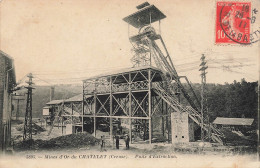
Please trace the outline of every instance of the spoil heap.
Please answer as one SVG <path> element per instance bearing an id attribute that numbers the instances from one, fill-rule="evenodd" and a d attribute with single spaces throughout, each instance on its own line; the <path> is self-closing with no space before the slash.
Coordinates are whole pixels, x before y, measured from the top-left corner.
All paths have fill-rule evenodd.
<path id="1" fill-rule="evenodd" d="M 95 138 L 95 137 L 88 133 L 79 133 L 77 134 L 72 134 L 64 136 L 62 136 L 55 138 L 49 140 L 51 141 L 55 141 L 57 145 L 59 145 L 61 147 L 66 147 L 64 148 L 71 147 L 76 148 L 84 146 L 94 146 L 94 145 L 99 143 L 99 139 Z"/>
<path id="2" fill-rule="evenodd" d="M 256 136 L 252 138 L 249 138 L 243 135 L 244 136 L 240 136 L 234 133 L 228 129 L 223 129 L 221 130 L 225 136 L 225 140 L 224 140 L 226 145 L 231 146 L 256 146 L 257 144 L 257 140 Z"/>
<path id="3" fill-rule="evenodd" d="M 34 123 L 32 123 L 32 134 L 34 134 L 34 135 L 39 133 L 42 132 L 47 131 L 45 129 Z M 21 125 L 16 126 L 16 130 L 19 131 L 24 131 L 24 124 L 19 124 Z"/>
<path id="4" fill-rule="evenodd" d="M 32 123 L 32 131 L 34 134 L 38 134 L 36 133 L 47 131 L 45 129 L 38 125 L 34 123 Z"/>
<path id="5" fill-rule="evenodd" d="M 79 148 L 89 146 L 93 146 L 99 143 L 100 140 L 95 138 L 91 134 L 87 133 L 79 133 L 77 134 L 73 134 L 62 136 L 48 140 L 43 140 L 37 139 L 39 140 L 34 140 L 22 141 L 16 144 L 15 143 L 14 149 L 17 150 L 27 150 L 50 149 L 62 149 L 67 148 L 65 149 L 72 148 Z M 31 143 L 31 148 L 30 146 Z"/>

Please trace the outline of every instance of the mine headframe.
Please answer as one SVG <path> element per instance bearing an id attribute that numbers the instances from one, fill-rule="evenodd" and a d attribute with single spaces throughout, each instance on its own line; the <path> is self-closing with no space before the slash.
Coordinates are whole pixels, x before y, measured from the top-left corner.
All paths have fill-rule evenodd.
<path id="1" fill-rule="evenodd" d="M 221 132 L 210 124 L 204 122 L 205 118 L 201 114 L 200 110 L 201 104 L 196 95 L 187 78 L 185 77 L 191 92 L 189 94 L 187 89 L 183 85 L 180 80 L 181 77 L 178 74 L 174 66 L 168 51 L 162 38 L 160 34 L 161 32 L 160 23 L 162 19 L 167 17 L 157 8 L 153 5 L 151 5 L 147 2 L 137 6 L 138 11 L 122 19 L 138 31 L 135 35 L 128 37 L 133 47 L 132 50 L 134 55 L 132 58 L 133 66 L 141 66 L 148 65 L 152 66 L 154 63 L 164 74 L 163 79 L 166 83 L 163 85 L 157 84 L 153 85 L 153 91 L 165 101 L 170 106 L 176 111 L 183 112 L 187 112 L 192 120 L 201 127 L 203 132 L 203 130 L 209 134 L 212 134 L 211 139 L 216 142 L 223 143 L 222 139 L 223 135 Z M 179 95 L 181 92 L 185 98 L 190 105 L 185 107 L 178 101 L 176 95 Z M 159 32 L 154 27 L 154 23 L 159 23 Z M 159 42 L 162 49 L 158 46 Z M 130 34 L 129 28 L 127 33 Z"/>
<path id="2" fill-rule="evenodd" d="M 137 6 L 138 11 L 122 19 L 133 27 L 138 30 L 137 34 L 129 37 L 130 42 L 133 46 L 132 50 L 134 55 L 131 60 L 134 67 L 139 66 L 143 66 L 148 65 L 152 66 L 154 64 L 165 73 L 164 82 L 166 80 L 167 88 L 173 95 L 177 95 L 180 91 L 182 93 L 192 108 L 198 111 L 200 107 L 200 103 L 195 93 L 191 86 L 190 88 L 192 95 L 192 97 L 188 94 L 187 90 L 184 87 L 180 80 L 181 77 L 178 74 L 174 66 L 168 51 L 162 38 L 160 34 L 161 32 L 161 28 L 160 23 L 162 19 L 166 18 L 166 15 L 161 12 L 158 8 L 153 5 L 151 5 L 147 2 Z M 163 50 L 157 45 L 157 41 L 161 44 Z M 153 25 L 158 24 L 158 29 L 155 29 Z M 196 101 L 195 102 L 192 98 L 193 97 Z M 175 82 L 173 85 L 173 81 Z"/>

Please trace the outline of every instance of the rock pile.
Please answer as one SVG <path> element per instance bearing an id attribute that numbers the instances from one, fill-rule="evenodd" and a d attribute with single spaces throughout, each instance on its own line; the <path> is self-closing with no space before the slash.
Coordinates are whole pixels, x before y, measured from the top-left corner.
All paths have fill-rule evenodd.
<path id="1" fill-rule="evenodd" d="M 60 149 L 75 148 L 79 148 L 87 146 L 93 146 L 98 144 L 100 140 L 92 136 L 91 134 L 87 133 L 79 133 L 77 134 L 73 134 L 62 136 L 48 140 L 39 140 L 41 139 L 33 140 L 21 141 L 15 144 L 14 149 L 17 150 L 29 150 L 48 149 Z"/>
<path id="2" fill-rule="evenodd" d="M 34 123 L 32 123 L 32 134 L 34 134 L 34 135 L 39 133 L 42 132 L 47 131 L 45 129 Z M 16 126 L 16 130 L 19 131 L 24 131 L 24 124 L 19 124 L 21 125 Z"/>

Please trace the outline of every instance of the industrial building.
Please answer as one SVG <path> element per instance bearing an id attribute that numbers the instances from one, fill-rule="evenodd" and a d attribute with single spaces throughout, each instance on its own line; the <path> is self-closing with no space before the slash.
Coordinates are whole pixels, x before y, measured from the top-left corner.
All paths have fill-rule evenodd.
<path id="1" fill-rule="evenodd" d="M 81 121 L 82 115 L 82 104 L 83 98 L 82 94 L 80 94 L 65 100 L 51 100 L 50 102 L 46 103 L 46 105 L 43 109 L 43 113 L 42 113 L 46 123 L 46 125 L 51 125 L 52 127 L 49 132 L 49 134 L 51 133 L 53 126 L 56 126 L 61 127 L 62 134 L 68 134 L 75 133 L 78 129 L 78 131 L 82 131 L 82 127 L 83 125 Z"/>
<path id="2" fill-rule="evenodd" d="M 16 78 L 14 64 L 14 60 L 4 52 L 0 51 L 0 143 L 1 153 L 7 150 L 7 149 L 11 144 L 11 124 L 12 104 L 12 93 L 14 88 L 16 84 Z"/>
<path id="3" fill-rule="evenodd" d="M 201 103 L 194 92 L 188 80 L 185 76 L 179 76 L 174 66 L 165 44 L 161 36 L 160 22 L 167 17 L 158 8 L 146 2 L 136 7 L 138 11 L 122 19 L 128 24 L 129 29 L 129 39 L 132 46 L 133 56 L 131 60 L 133 64 L 133 68 L 123 69 L 109 73 L 88 78 L 83 81 L 83 88 L 82 95 L 78 96 L 76 100 L 73 98 L 66 100 L 55 100 L 47 103 L 48 107 L 45 107 L 45 111 L 53 113 L 50 115 L 52 126 L 55 121 L 61 121 L 62 126 L 70 125 L 72 134 L 77 131 L 82 132 L 86 131 L 92 133 L 96 136 L 96 130 L 102 130 L 109 133 L 109 139 L 113 139 L 114 135 L 129 135 L 131 142 L 135 142 L 139 143 L 144 142 L 150 143 L 161 141 L 167 141 L 173 143 L 184 143 L 191 142 L 196 140 L 194 133 L 198 130 L 206 136 L 199 137 L 204 140 L 217 142 L 222 144 L 221 136 L 224 135 L 209 122 L 203 114 Z M 189 105 L 185 106 L 179 100 L 180 93 L 185 98 Z M 190 88 L 186 89 L 181 82 L 181 78 L 185 79 Z M 131 27 L 134 31 L 130 31 Z"/>

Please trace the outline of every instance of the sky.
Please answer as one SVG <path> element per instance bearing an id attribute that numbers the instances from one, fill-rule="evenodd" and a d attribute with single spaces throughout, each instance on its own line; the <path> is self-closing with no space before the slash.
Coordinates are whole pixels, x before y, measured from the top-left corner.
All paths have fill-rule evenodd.
<path id="1" fill-rule="evenodd" d="M 9 55 L 14 58 L 17 81 L 24 79 L 25 75 L 31 72 L 36 76 L 35 81 L 47 84 L 77 83 L 86 78 L 111 71 L 131 67 L 131 45 L 128 38 L 128 25 L 122 19 L 132 13 L 137 11 L 136 6 L 145 1 L 129 0 L 100 0 L 96 1 L 92 0 L 40 0 L 36 1 L 26 0 L 2 0 L 0 4 L 0 49 Z M 199 70 L 200 59 L 201 55 L 205 54 L 208 64 L 207 82 L 222 84 L 226 82 L 231 83 L 235 80 L 239 81 L 243 78 L 250 82 L 259 80 L 259 42 L 249 46 L 235 45 L 215 45 L 215 30 L 216 0 L 200 0 L 196 1 L 186 0 L 152 0 L 148 3 L 153 4 L 163 12 L 167 17 L 161 21 L 161 33 L 168 50 L 179 75 L 186 75 L 192 83 L 200 83 L 201 79 Z M 259 1 L 255 1 L 251 6 L 254 7 L 260 6 Z M 260 22 L 259 12 L 256 21 Z M 252 26 L 252 30 L 257 28 Z"/>

